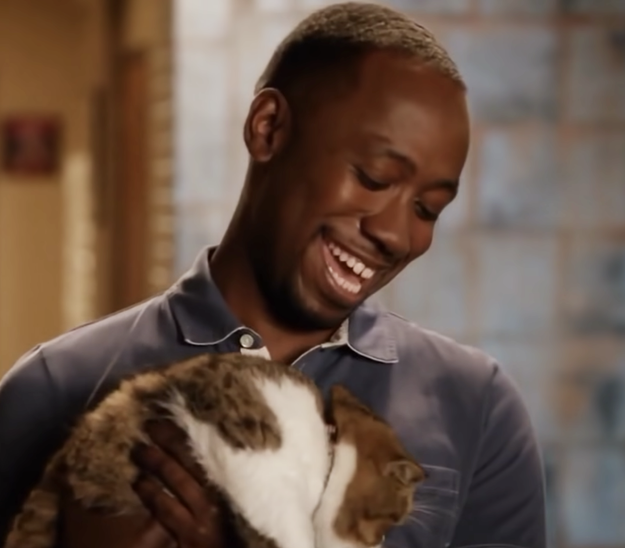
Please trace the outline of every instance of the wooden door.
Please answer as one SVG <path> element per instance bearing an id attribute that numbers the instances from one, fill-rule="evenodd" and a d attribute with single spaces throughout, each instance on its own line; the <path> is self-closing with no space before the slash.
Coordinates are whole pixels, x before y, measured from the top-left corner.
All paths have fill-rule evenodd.
<path id="1" fill-rule="evenodd" d="M 119 137 L 119 167 L 113 206 L 113 216 L 116 221 L 112 264 L 114 270 L 112 274 L 114 307 L 118 309 L 133 304 L 147 297 L 147 271 L 146 267 L 148 207 L 147 178 L 148 173 L 147 158 L 147 116 L 148 94 L 146 57 L 144 53 L 122 53 L 119 66 L 119 88 L 120 92 L 118 133 Z"/>

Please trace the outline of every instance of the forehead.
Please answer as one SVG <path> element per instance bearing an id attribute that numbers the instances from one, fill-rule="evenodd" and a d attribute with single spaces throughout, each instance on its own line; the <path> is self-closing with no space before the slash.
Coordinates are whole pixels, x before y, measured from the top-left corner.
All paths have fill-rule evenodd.
<path id="1" fill-rule="evenodd" d="M 414 59 L 388 52 L 376 52 L 365 55 L 361 61 L 352 92 L 335 103 L 329 103 L 322 118 L 331 139 L 333 137 L 349 146 L 368 148 L 384 144 L 389 145 L 421 164 L 427 159 L 431 162 L 441 162 L 460 170 L 466 157 L 469 138 L 469 124 L 465 92 L 458 83 Z"/>

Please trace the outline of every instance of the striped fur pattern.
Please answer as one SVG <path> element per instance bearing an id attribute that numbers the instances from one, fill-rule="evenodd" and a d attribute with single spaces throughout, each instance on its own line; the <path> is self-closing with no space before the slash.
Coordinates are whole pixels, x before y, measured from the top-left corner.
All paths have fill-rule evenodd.
<path id="1" fill-rule="evenodd" d="M 54 548 L 58 541 L 57 534 L 61 496 L 71 496 L 85 507 L 115 514 L 141 514 L 145 511 L 131 487 L 138 473 L 129 455 L 136 442 L 149 442 L 142 428 L 147 420 L 169 416 L 187 433 L 192 453 L 205 472 L 207 480 L 222 492 L 235 517 L 237 531 L 247 548 L 359 548 L 379 546 L 386 531 L 409 515 L 416 486 L 423 478 L 423 470 L 406 452 L 390 428 L 341 386 L 333 387 L 327 410 L 314 383 L 297 370 L 269 360 L 238 354 L 207 354 L 145 372 L 127 380 L 80 420 L 69 439 L 49 463 L 41 481 L 31 493 L 14 523 L 5 548 Z M 335 432 L 332 442 L 328 434 L 326 418 L 330 416 Z"/>

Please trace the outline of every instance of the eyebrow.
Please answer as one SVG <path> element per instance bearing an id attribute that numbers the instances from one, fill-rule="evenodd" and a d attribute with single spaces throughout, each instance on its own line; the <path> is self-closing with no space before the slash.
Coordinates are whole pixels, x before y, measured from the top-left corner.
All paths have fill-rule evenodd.
<path id="1" fill-rule="evenodd" d="M 371 134 L 373 140 L 384 146 L 377 147 L 372 151 L 375 155 L 388 157 L 403 164 L 405 168 L 413 174 L 417 172 L 417 165 L 411 158 L 392 147 L 388 138 L 382 135 L 376 134 Z M 441 179 L 425 185 L 424 190 L 431 190 L 442 189 L 447 190 L 456 195 L 459 187 L 459 181 L 450 179 Z"/>

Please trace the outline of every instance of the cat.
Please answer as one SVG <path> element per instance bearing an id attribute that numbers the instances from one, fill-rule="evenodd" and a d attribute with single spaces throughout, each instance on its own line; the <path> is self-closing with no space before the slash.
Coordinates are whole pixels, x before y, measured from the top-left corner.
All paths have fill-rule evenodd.
<path id="1" fill-rule="evenodd" d="M 84 507 L 119 514 L 137 514 L 146 512 L 131 487 L 138 473 L 129 455 L 138 442 L 149 443 L 142 427 L 147 420 L 168 416 L 187 433 L 192 454 L 205 473 L 208 481 L 222 493 L 230 508 L 242 545 L 248 548 L 359 548 L 379 546 L 388 528 L 402 522 L 410 512 L 415 488 L 424 478 L 424 470 L 405 450 L 391 428 L 341 385 L 332 386 L 327 409 L 314 383 L 296 369 L 263 358 L 234 354 L 205 354 L 160 368 L 143 372 L 125 380 L 93 410 L 83 415 L 63 447 L 51 458 L 39 484 L 33 489 L 13 523 L 5 548 L 55 548 L 61 493 L 68 493 Z"/>

